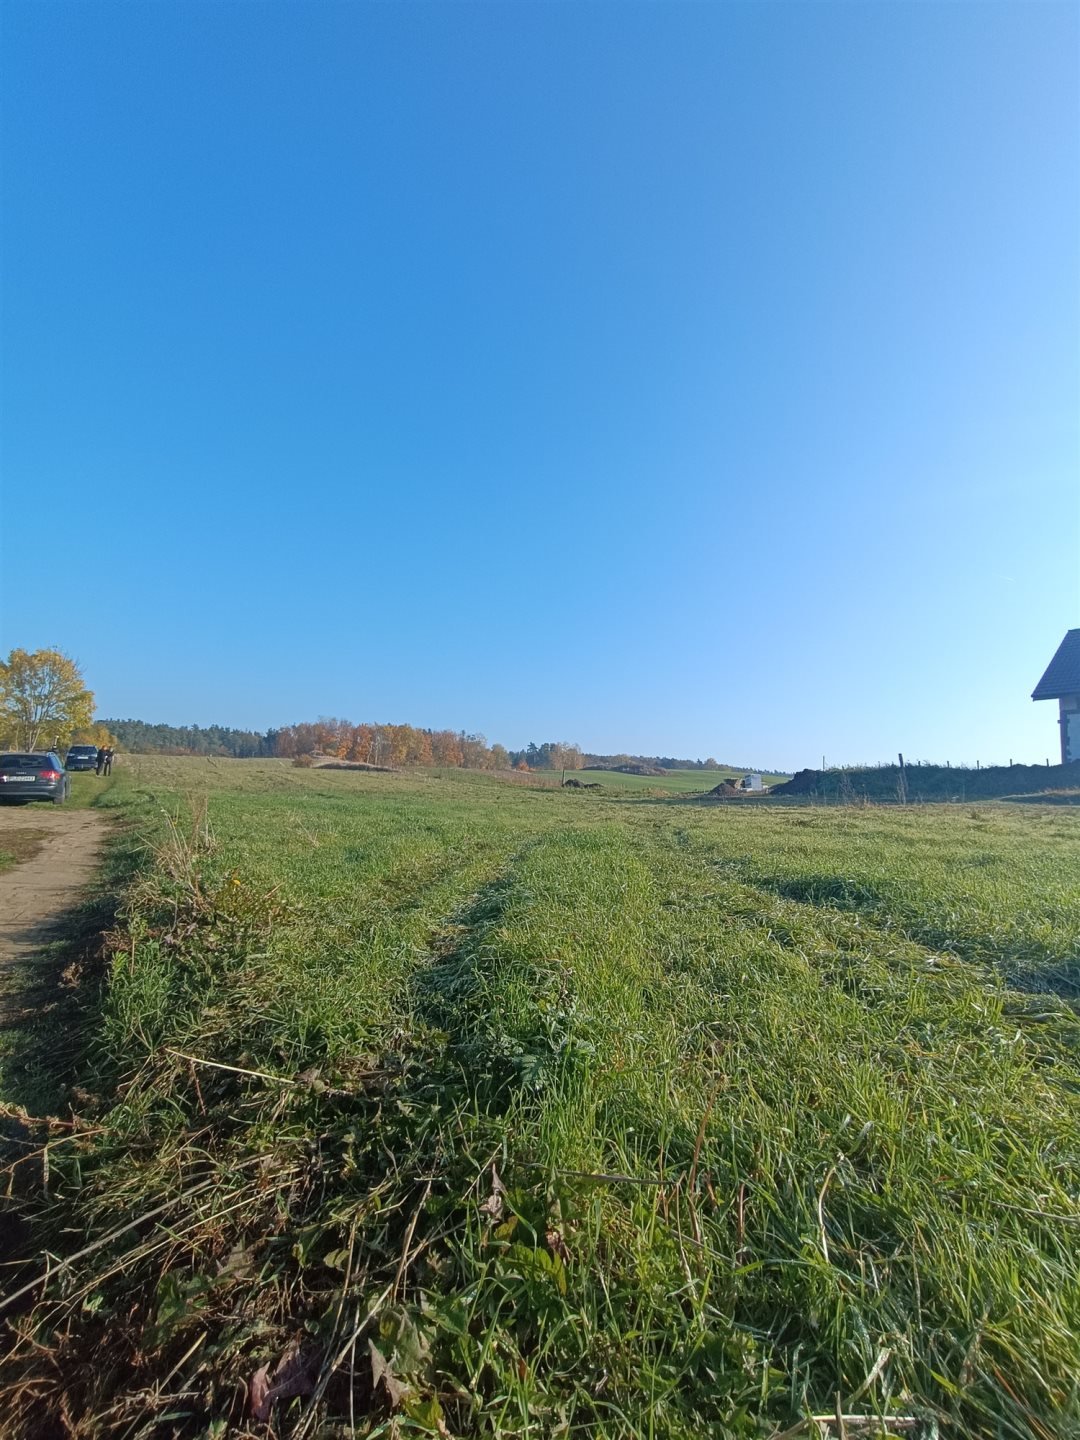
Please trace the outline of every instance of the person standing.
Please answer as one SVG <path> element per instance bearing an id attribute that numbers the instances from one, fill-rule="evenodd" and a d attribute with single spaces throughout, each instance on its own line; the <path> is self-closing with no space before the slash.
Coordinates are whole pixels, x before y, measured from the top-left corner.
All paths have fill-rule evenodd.
<path id="1" fill-rule="evenodd" d="M 103 774 L 105 762 L 106 750 L 102 747 L 98 747 L 96 757 L 96 773 L 99 777 Z"/>
<path id="2" fill-rule="evenodd" d="M 111 773 L 113 754 L 112 746 L 105 748 L 104 755 L 105 755 L 104 766 L 104 775 L 110 775 Z"/>

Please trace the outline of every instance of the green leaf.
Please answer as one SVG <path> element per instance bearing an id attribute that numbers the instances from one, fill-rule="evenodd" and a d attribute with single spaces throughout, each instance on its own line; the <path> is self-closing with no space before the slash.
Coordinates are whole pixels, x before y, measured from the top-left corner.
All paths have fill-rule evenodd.
<path id="1" fill-rule="evenodd" d="M 428 1430 L 438 1433 L 445 1433 L 445 1428 L 441 1424 L 443 1417 L 443 1410 L 436 1396 L 424 1398 L 417 1396 L 407 1396 L 402 1403 L 402 1410 L 405 1415 Z"/>
<path id="2" fill-rule="evenodd" d="M 560 1257 L 542 1248 L 531 1248 L 515 1243 L 509 1249 L 504 1259 L 509 1268 L 528 1278 L 554 1283 L 560 1294 L 565 1296 L 567 1292 L 567 1283 L 564 1263 Z"/>
<path id="3" fill-rule="evenodd" d="M 198 1274 L 181 1281 L 173 1272 L 168 1272 L 160 1280 L 157 1288 L 155 1320 L 150 1332 L 150 1343 L 156 1347 L 164 1344 L 204 1307 L 213 1283 L 210 1277 Z"/>

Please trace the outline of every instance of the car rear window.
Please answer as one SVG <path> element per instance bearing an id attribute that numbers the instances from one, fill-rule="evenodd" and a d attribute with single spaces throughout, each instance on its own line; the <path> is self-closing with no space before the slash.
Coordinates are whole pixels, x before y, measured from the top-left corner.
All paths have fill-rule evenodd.
<path id="1" fill-rule="evenodd" d="M 52 768 L 52 764 L 48 755 L 24 753 L 5 753 L 0 756 L 0 769 L 4 770 L 19 769 L 33 769 Z"/>
<path id="2" fill-rule="evenodd" d="M 98 747 L 90 745 L 76 745 L 70 747 L 68 751 L 68 755 L 74 755 L 91 754 L 96 755 Z"/>

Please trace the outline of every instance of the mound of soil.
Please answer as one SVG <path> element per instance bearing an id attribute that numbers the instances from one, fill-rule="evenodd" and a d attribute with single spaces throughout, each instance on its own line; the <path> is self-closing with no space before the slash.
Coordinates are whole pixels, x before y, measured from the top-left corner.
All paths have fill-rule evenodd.
<path id="1" fill-rule="evenodd" d="M 793 796 L 798 795 L 806 795 L 817 792 L 820 787 L 824 772 L 812 769 L 804 769 L 795 773 L 792 779 L 774 788 L 774 793 Z"/>
<path id="2" fill-rule="evenodd" d="M 745 793 L 735 783 L 730 780 L 725 780 L 706 793 L 710 796 L 725 797 L 739 796 Z"/>
<path id="3" fill-rule="evenodd" d="M 333 760 L 316 760 L 313 768 L 332 770 L 344 770 L 389 773 L 397 773 L 395 767 L 390 767 L 375 765 L 364 762 Z"/>

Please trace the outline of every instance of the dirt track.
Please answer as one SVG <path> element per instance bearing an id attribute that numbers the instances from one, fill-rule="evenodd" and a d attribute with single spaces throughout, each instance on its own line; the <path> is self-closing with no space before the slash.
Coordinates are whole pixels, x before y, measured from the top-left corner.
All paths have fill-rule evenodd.
<path id="1" fill-rule="evenodd" d="M 29 956 L 47 942 L 57 918 L 76 903 L 94 871 L 105 833 L 104 821 L 95 811 L 39 806 L 0 807 L 0 847 L 5 834 L 22 830 L 47 834 L 38 851 L 31 858 L 0 876 L 0 971 Z"/>

